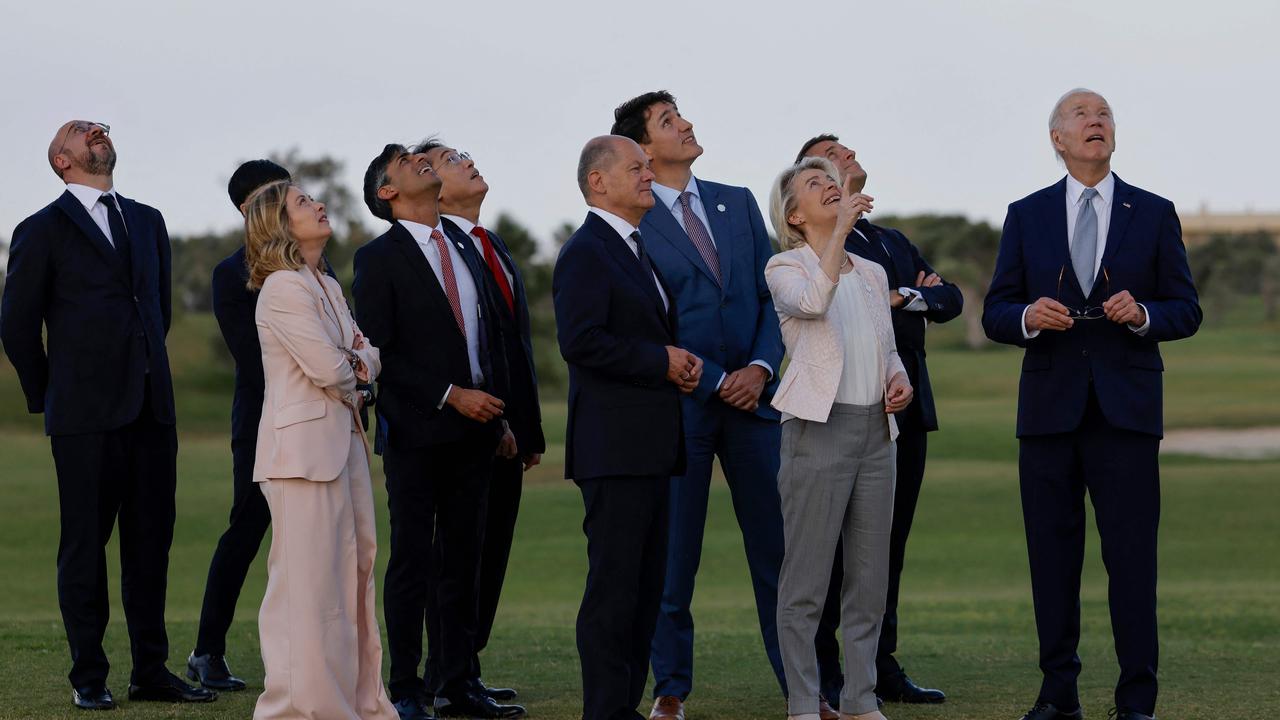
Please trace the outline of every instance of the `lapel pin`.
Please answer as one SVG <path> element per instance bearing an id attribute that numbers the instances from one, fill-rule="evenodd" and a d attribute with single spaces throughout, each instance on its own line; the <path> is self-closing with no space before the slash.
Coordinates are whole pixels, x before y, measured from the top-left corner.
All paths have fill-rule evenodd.
<path id="1" fill-rule="evenodd" d="M 724 204 L 718 204 L 717 207 L 718 211 L 722 213 L 726 211 L 726 208 Z"/>
<path id="2" fill-rule="evenodd" d="M 1122 205 L 1126 208 L 1131 208 L 1131 204 L 1127 202 L 1122 202 Z"/>
<path id="3" fill-rule="evenodd" d="M 464 246 L 460 243 L 456 243 L 457 246 L 459 250 L 465 250 Z"/>

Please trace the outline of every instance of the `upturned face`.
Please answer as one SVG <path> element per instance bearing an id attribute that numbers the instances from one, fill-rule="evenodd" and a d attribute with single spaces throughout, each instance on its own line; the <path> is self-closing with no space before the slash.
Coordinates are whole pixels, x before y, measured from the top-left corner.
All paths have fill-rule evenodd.
<path id="1" fill-rule="evenodd" d="M 484 178 L 476 168 L 475 164 L 468 154 L 459 152 L 452 148 L 438 147 L 425 153 L 430 166 L 441 181 L 440 197 L 442 204 L 454 205 L 476 198 L 483 198 L 490 188 Z"/>
<path id="2" fill-rule="evenodd" d="M 867 179 L 867 173 L 856 158 L 856 151 L 846 147 L 837 141 L 822 141 L 812 146 L 806 153 L 806 157 L 822 157 L 833 163 L 839 171 L 842 178 L 848 177 L 854 181 L 854 187 L 860 191 L 865 186 Z"/>
<path id="3" fill-rule="evenodd" d="M 112 174 L 116 164 L 117 156 L 107 126 L 96 122 L 76 120 L 64 124 L 55 138 L 50 159 L 51 164 L 64 174 L 70 168 L 90 175 L 106 176 Z"/>
<path id="4" fill-rule="evenodd" d="M 654 162 L 675 164 L 691 162 L 704 152 L 693 131 L 693 124 L 682 116 L 674 103 L 660 102 L 649 107 L 646 116 L 645 127 L 648 138 L 644 148 Z"/>
<path id="5" fill-rule="evenodd" d="M 1093 163 L 1109 161 L 1115 149 L 1115 126 L 1111 110 L 1105 99 L 1093 93 L 1078 93 L 1067 98 L 1059 109 L 1056 126 L 1050 132 L 1054 146 L 1066 163 Z"/>
<path id="6" fill-rule="evenodd" d="M 834 178 L 820 169 L 810 168 L 799 172 L 792 180 L 792 190 L 795 206 L 787 216 L 787 222 L 804 230 L 806 225 L 818 225 L 822 226 L 835 221 L 838 214 L 838 204 L 843 195 L 841 188 Z"/>
<path id="7" fill-rule="evenodd" d="M 441 186 L 441 179 L 434 170 L 426 154 L 420 153 L 404 153 L 393 159 L 389 164 L 387 170 L 388 183 L 382 189 L 391 188 L 398 194 L 414 197 L 424 194 L 435 193 L 438 197 Z"/>
<path id="8" fill-rule="evenodd" d="M 297 186 L 289 186 L 286 198 L 286 209 L 290 233 L 300 245 L 323 243 L 329 238 L 332 232 L 323 203 L 315 200 Z"/>

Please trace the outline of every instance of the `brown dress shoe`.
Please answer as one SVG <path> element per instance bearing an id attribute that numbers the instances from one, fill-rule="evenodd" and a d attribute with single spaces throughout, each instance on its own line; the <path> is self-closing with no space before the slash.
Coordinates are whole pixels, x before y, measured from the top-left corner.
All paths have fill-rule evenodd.
<path id="1" fill-rule="evenodd" d="M 683 702 L 680 698 L 673 696 L 660 696 L 655 699 L 653 707 L 649 716 L 649 720 L 684 720 L 685 717 L 684 712 Z"/>
<path id="2" fill-rule="evenodd" d="M 825 697 L 819 697 L 819 704 L 818 715 L 820 720 L 840 720 L 840 713 L 834 709 Z"/>

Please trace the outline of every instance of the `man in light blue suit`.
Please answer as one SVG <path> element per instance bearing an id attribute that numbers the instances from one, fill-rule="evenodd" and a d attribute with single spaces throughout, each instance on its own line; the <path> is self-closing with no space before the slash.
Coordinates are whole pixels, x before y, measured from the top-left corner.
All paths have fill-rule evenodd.
<path id="1" fill-rule="evenodd" d="M 777 317 L 762 271 L 773 252 L 761 213 L 749 189 L 695 179 L 690 168 L 703 151 L 670 92 L 658 91 L 638 96 L 617 107 L 612 133 L 634 139 L 647 153 L 656 179 L 652 186 L 656 203 L 639 225 L 651 258 L 668 284 L 679 312 L 680 343 L 703 360 L 703 376 L 696 390 L 682 398 L 687 464 L 685 476 L 672 478 L 667 573 L 651 655 L 655 702 L 650 718 L 683 719 L 683 703 L 692 689 L 694 626 L 690 608 L 703 537 L 713 459 L 718 457 L 733 497 L 733 505 L 742 531 L 766 652 L 785 693 L 775 626 L 777 583 L 783 550 L 782 521 L 776 481 L 780 441 L 779 414 L 769 406 L 784 353 Z"/>

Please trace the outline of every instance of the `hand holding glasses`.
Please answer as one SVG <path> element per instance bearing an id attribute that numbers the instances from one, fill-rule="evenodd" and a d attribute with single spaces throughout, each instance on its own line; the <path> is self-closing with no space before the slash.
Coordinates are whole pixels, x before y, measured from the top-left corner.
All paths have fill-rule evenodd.
<path id="1" fill-rule="evenodd" d="M 1101 279 L 1104 284 L 1104 295 L 1109 298 L 1100 306 L 1087 306 L 1083 308 L 1071 308 L 1060 301 L 1062 284 L 1067 266 L 1060 268 L 1055 298 L 1041 297 L 1027 309 L 1025 323 L 1029 331 L 1070 329 L 1076 320 L 1093 320 L 1105 318 L 1117 323 L 1138 327 L 1146 323 L 1146 315 L 1142 308 L 1127 290 L 1122 290 L 1114 295 L 1111 294 L 1109 272 L 1104 266 L 1101 270 Z"/>

